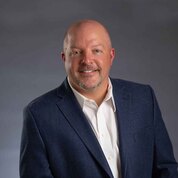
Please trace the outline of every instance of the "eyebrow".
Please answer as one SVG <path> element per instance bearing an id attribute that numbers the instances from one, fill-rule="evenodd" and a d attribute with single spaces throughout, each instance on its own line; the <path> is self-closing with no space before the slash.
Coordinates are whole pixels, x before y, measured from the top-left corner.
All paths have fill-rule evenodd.
<path id="1" fill-rule="evenodd" d="M 105 48 L 103 44 L 98 44 L 94 45 L 91 45 L 92 48 L 99 47 Z M 71 46 L 70 49 L 82 49 L 80 47 L 76 46 Z"/>
<path id="2" fill-rule="evenodd" d="M 92 47 L 103 47 L 104 49 L 104 45 L 100 44 L 96 44 L 98 45 L 92 45 Z"/>

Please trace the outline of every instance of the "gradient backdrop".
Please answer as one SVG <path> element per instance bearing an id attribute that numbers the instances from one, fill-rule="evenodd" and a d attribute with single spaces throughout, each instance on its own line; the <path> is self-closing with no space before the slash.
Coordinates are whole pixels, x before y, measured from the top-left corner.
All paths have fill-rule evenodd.
<path id="1" fill-rule="evenodd" d="M 1 0 L 0 5 L 0 178 L 18 178 L 19 150 L 22 125 L 22 110 L 26 104 L 36 97 L 56 87 L 62 82 L 65 77 L 65 73 L 60 56 L 63 35 L 66 28 L 72 22 L 79 19 L 88 18 L 93 18 L 99 20 L 109 28 L 114 46 L 117 52 L 114 64 L 111 73 L 111 77 L 121 78 L 151 85 L 154 88 L 164 119 L 167 128 L 173 144 L 176 159 L 178 160 L 178 141 L 177 137 L 178 131 L 178 34 L 178 0 L 168 0 L 70 0 Z"/>

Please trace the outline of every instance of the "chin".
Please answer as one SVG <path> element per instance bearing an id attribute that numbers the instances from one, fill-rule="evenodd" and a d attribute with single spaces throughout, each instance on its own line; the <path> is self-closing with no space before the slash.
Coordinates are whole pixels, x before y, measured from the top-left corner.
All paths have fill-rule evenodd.
<path id="1" fill-rule="evenodd" d="M 80 88 L 86 91 L 93 91 L 100 86 L 101 82 L 99 82 L 93 85 L 94 84 L 90 85 L 85 84 L 87 83 L 80 82 L 79 85 Z"/>

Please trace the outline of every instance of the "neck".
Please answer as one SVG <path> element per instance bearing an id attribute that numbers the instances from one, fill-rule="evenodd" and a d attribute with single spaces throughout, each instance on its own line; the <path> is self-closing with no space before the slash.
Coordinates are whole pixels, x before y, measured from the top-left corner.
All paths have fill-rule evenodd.
<path id="1" fill-rule="evenodd" d="M 87 98 L 94 100 L 98 106 L 101 104 L 105 97 L 107 93 L 107 91 L 108 85 L 104 88 L 97 88 L 92 91 L 89 92 L 85 91 L 80 92 L 81 94 Z"/>
<path id="2" fill-rule="evenodd" d="M 91 90 L 86 90 L 80 87 L 76 86 L 74 85 L 76 84 L 72 84 L 68 78 L 68 80 L 71 87 L 72 87 L 81 94 L 87 98 L 90 99 L 94 100 L 98 106 L 101 104 L 105 97 L 107 93 L 108 89 L 109 81 L 108 79 L 103 81 L 100 85 L 95 88 L 94 88 Z"/>

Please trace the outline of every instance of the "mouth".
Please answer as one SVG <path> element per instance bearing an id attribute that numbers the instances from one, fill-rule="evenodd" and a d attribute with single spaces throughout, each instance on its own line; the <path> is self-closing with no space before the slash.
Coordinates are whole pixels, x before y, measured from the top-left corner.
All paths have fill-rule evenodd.
<path id="1" fill-rule="evenodd" d="M 81 65 L 78 70 L 79 74 L 84 77 L 92 77 L 96 75 L 96 74 L 100 72 L 101 68 L 99 66 L 89 65 Z"/>
<path id="2" fill-rule="evenodd" d="M 99 69 L 91 69 L 93 70 L 89 69 L 85 70 L 87 69 L 83 70 L 79 70 L 79 73 L 81 77 L 92 77 L 96 75 L 99 71 Z"/>
<path id="3" fill-rule="evenodd" d="M 79 73 L 91 73 L 99 71 L 98 69 L 93 69 L 95 70 L 79 70 Z"/>

